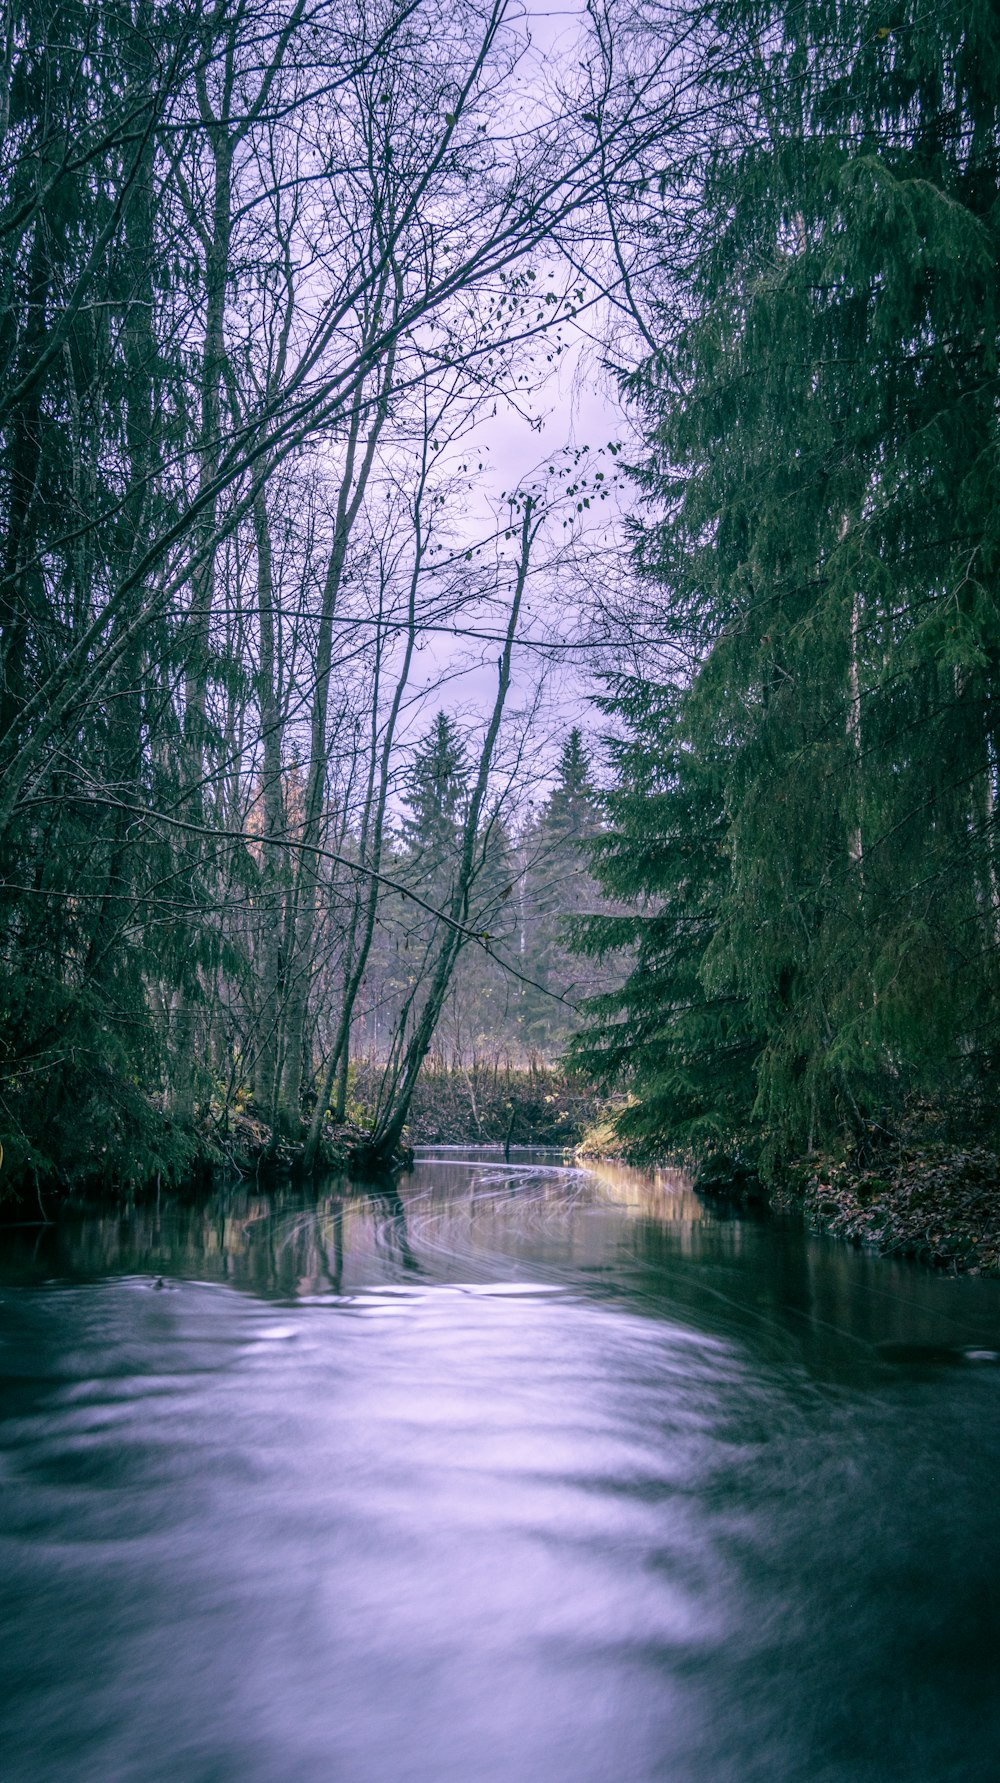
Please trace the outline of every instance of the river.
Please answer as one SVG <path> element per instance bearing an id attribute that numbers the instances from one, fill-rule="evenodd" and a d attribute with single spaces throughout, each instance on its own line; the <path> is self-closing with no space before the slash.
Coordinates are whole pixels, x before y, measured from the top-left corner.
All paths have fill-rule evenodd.
<path id="1" fill-rule="evenodd" d="M 1000 1773 L 1000 1285 L 877 1260 L 782 1223 L 713 1214 L 676 1174 L 576 1168 L 551 1155 L 442 1152 L 422 1157 L 396 1193 L 369 1194 L 330 1182 L 314 1197 L 238 1184 L 207 1199 L 86 1214 L 0 1231 L 0 1772 L 7 1783 L 730 1783 L 992 1783 Z"/>

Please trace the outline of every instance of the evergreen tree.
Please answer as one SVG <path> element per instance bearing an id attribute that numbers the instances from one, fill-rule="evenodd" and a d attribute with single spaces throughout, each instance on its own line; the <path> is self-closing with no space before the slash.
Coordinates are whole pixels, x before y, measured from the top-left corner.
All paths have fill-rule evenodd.
<path id="1" fill-rule="evenodd" d="M 158 124 L 182 65 L 183 19 L 167 8 L 154 19 L 152 7 L 49 1 L 8 9 L 8 83 L 0 164 L 3 209 L 0 434 L 0 786 L 8 786 L 8 766 L 44 735 L 62 672 L 146 547 L 151 532 L 172 518 L 157 459 L 176 450 L 180 352 L 154 334 L 154 298 L 165 304 L 170 282 L 154 217 L 153 160 Z M 153 934 L 135 920 L 150 887 L 167 882 L 174 865 L 169 844 L 147 838 L 138 846 L 129 814 L 90 795 L 106 786 L 121 803 L 176 800 L 168 687 L 178 667 L 167 625 L 146 624 L 142 647 L 129 636 L 146 591 L 138 585 L 130 603 L 120 602 L 103 677 L 85 657 L 66 721 L 72 742 L 32 777 L 36 795 L 6 828 L 0 911 L 0 1084 L 8 1176 L 67 1176 L 82 1157 L 108 1173 L 182 1168 L 190 1152 L 183 1136 L 171 1135 L 143 1089 L 160 1090 L 162 1058 L 151 991 L 172 955 L 195 971 L 191 935 L 180 945 L 175 923 Z M 162 742 L 156 760 L 143 742 L 155 722 Z"/>
<path id="2" fill-rule="evenodd" d="M 638 562 L 664 589 L 664 628 L 700 666 L 677 706 L 677 745 L 718 764 L 726 844 L 711 926 L 692 929 L 697 998 L 732 1000 L 755 1037 L 754 1120 L 772 1156 L 894 1107 L 911 1087 L 992 1082 L 999 1050 L 996 837 L 1000 526 L 998 503 L 998 253 L 1000 238 L 1000 15 L 991 3 L 928 11 L 909 0 L 888 16 L 865 0 L 833 7 L 723 0 L 709 12 L 731 72 L 714 77 L 728 119 L 704 165 L 701 223 L 666 344 L 631 381 L 648 414 L 650 451 L 639 478 L 665 517 L 645 530 Z M 643 867 L 650 840 L 625 824 L 616 871 L 683 914 L 691 897 L 686 863 L 670 825 L 653 845 L 660 876 Z M 617 1049 L 659 1049 L 668 1076 L 691 1014 L 671 996 L 661 1034 L 638 1019 L 642 987 L 631 980 Z M 645 746 L 677 760 L 659 730 Z M 628 723 L 633 692 L 622 691 L 615 708 Z"/>
<path id="3" fill-rule="evenodd" d="M 588 917 L 574 926 L 576 950 L 595 957 L 622 956 L 629 970 L 622 985 L 592 1000 L 590 1024 L 572 1043 L 571 1058 L 592 1077 L 628 1087 L 633 1099 L 620 1118 L 621 1131 L 629 1139 L 737 1146 L 746 1139 L 754 1096 L 753 1066 L 759 1048 L 743 997 L 728 988 L 707 988 L 701 969 L 718 930 L 730 879 L 729 831 L 724 800 L 729 739 L 711 748 L 704 734 L 694 749 L 686 732 L 686 699 L 679 690 L 633 679 L 620 679 L 600 703 L 616 719 L 618 734 L 607 742 L 616 779 L 601 801 L 608 824 L 592 845 L 592 872 L 618 909 Z"/>
<path id="4" fill-rule="evenodd" d="M 551 792 L 522 840 L 526 863 L 521 890 L 521 940 L 524 971 L 543 988 L 572 1002 L 596 988 L 592 973 L 569 948 L 569 923 L 579 914 L 596 908 L 597 890 L 588 866 L 590 845 L 600 826 L 597 795 L 591 776 L 591 764 L 579 727 L 572 727 L 563 744 Z M 561 1050 L 574 1024 L 572 1010 L 528 986 L 521 994 L 519 1012 L 522 1043 L 550 1058 Z"/>
<path id="5" fill-rule="evenodd" d="M 409 857 L 408 874 L 426 884 L 445 883 L 458 854 L 463 811 L 467 796 L 468 769 L 464 748 L 453 721 L 443 711 L 439 711 L 427 736 L 418 745 L 407 777 L 406 792 L 407 809 L 400 826 L 401 840 Z"/>
<path id="6" fill-rule="evenodd" d="M 553 843 L 578 845 L 592 837 L 597 821 L 596 793 L 591 777 L 591 764 L 578 727 L 573 727 L 564 742 L 556 772 L 556 782 L 542 811 L 540 829 Z"/>
<path id="7" fill-rule="evenodd" d="M 462 827 L 469 791 L 469 767 L 465 748 L 454 723 L 442 710 L 415 752 L 407 780 L 407 810 L 399 829 L 406 853 L 400 872 L 435 908 L 446 908 L 462 848 Z M 503 972 L 479 946 L 463 947 L 456 964 L 441 1039 L 460 1058 L 474 1050 L 485 1034 L 502 1026 L 510 994 Z M 485 819 L 476 844 L 474 875 L 464 924 L 506 952 L 512 941 L 512 888 L 516 874 L 509 834 L 494 812 Z M 410 986 L 422 970 L 423 950 L 433 941 L 437 925 L 432 918 L 404 905 L 401 915 L 411 936 L 405 948 Z"/>

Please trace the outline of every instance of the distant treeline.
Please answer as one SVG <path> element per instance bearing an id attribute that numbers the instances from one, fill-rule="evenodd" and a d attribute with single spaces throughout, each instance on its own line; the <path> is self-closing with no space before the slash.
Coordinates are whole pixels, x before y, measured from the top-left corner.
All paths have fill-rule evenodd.
<path id="1" fill-rule="evenodd" d="M 520 1067 L 479 1058 L 447 1068 L 425 1064 L 411 1105 L 408 1139 L 411 1144 L 472 1144 L 574 1147 L 598 1117 L 602 1105 L 592 1088 L 567 1076 L 564 1071 L 538 1062 Z M 352 1078 L 358 1118 L 362 1127 L 370 1117 L 371 1098 L 377 1095 L 380 1073 L 360 1063 Z"/>

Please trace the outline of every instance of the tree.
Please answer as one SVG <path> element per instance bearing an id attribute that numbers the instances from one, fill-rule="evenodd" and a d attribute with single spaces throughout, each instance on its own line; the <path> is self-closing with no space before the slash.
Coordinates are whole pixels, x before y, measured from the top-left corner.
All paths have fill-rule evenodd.
<path id="1" fill-rule="evenodd" d="M 520 888 L 521 956 L 525 972 L 541 989 L 522 987 L 518 1007 L 522 1044 L 550 1059 L 559 1052 L 575 1025 L 571 1005 L 599 988 L 593 974 L 569 948 L 572 919 L 597 909 L 600 897 L 589 867 L 590 848 L 601 827 L 596 790 L 591 779 L 591 765 L 579 727 L 572 727 L 563 742 L 551 791 L 521 840 L 524 869 Z"/>
<path id="2" fill-rule="evenodd" d="M 464 747 L 452 720 L 440 710 L 428 734 L 416 748 L 406 783 L 406 810 L 400 826 L 400 836 L 407 859 L 406 877 L 429 891 L 446 889 L 451 870 L 457 865 L 464 807 L 468 797 L 468 769 Z"/>
<path id="3" fill-rule="evenodd" d="M 661 636 L 696 666 L 676 701 L 678 745 L 696 761 L 719 763 L 726 868 L 713 890 L 714 922 L 695 955 L 692 1000 L 730 998 L 755 1038 L 753 1117 L 767 1156 L 778 1156 L 897 1109 L 909 1089 L 956 1082 L 972 1093 L 993 1079 L 998 1055 L 996 838 L 1000 527 L 997 508 L 1000 35 L 995 7 L 928 12 L 906 2 L 886 19 L 865 3 L 822 9 L 730 0 L 709 9 L 717 72 L 703 90 L 726 109 L 701 166 L 701 224 L 657 321 L 662 344 L 628 384 L 646 417 L 649 453 L 637 476 L 663 517 L 643 529 L 638 564 L 661 590 Z M 663 839 L 659 892 L 680 922 L 690 894 L 672 838 Z M 690 1018 L 671 997 L 663 1033 L 648 1032 L 667 1069 Z M 640 883 L 649 845 L 636 830 L 620 844 Z M 629 692 L 616 709 L 630 721 Z"/>
<path id="4" fill-rule="evenodd" d="M 608 743 L 615 782 L 601 797 L 606 826 L 592 844 L 592 872 L 614 907 L 574 923 L 573 945 L 597 960 L 621 955 L 626 971 L 622 983 L 590 999 L 588 1025 L 571 1041 L 570 1059 L 598 1081 L 627 1086 L 632 1098 L 618 1120 L 625 1138 L 654 1146 L 667 1136 L 675 1146 L 737 1145 L 746 1141 L 754 1098 L 754 1067 L 760 1047 L 743 996 L 729 987 L 712 985 L 704 968 L 725 911 L 731 875 L 730 835 L 724 800 L 731 739 L 710 741 L 702 730 L 695 745 L 686 730 L 687 702 L 684 688 L 621 678 L 606 692 L 601 703 L 617 725 Z"/>
<path id="5" fill-rule="evenodd" d="M 579 727 L 573 726 L 565 739 L 557 765 L 555 783 L 542 813 L 542 825 L 553 842 L 580 845 L 592 837 L 597 819 L 596 791 L 591 778 L 591 764 Z"/>

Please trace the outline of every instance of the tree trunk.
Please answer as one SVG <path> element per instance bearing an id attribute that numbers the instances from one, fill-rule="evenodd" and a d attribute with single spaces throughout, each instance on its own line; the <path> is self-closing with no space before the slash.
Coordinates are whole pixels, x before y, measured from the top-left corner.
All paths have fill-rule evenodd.
<path id="1" fill-rule="evenodd" d="M 447 925 L 422 1009 L 406 1051 L 400 1079 L 389 1107 L 377 1122 L 357 1162 L 360 1169 L 371 1174 L 390 1167 L 401 1139 L 421 1067 L 433 1040 L 461 948 L 470 937 L 466 928 L 470 896 L 475 876 L 475 851 L 493 758 L 510 682 L 511 659 L 532 545 L 538 527 L 532 525 L 533 501 L 526 497 L 522 521 L 519 564 L 502 653 L 498 665 L 498 685 L 493 710 L 481 750 L 477 778 L 464 820 L 462 856 L 446 920 Z"/>

